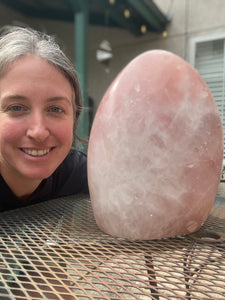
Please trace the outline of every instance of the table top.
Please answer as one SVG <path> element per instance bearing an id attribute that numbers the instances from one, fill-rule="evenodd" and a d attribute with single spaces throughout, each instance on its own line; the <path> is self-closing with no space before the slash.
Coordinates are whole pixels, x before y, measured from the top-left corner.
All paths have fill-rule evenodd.
<path id="1" fill-rule="evenodd" d="M 111 300 L 124 299 L 225 299 L 225 198 L 217 197 L 210 215 L 200 231 L 192 235 L 173 238 L 149 241 L 130 241 L 118 238 L 114 238 L 100 231 L 95 223 L 90 200 L 86 195 L 77 195 L 44 202 L 0 214 L 0 300 L 13 299 L 107 299 Z"/>

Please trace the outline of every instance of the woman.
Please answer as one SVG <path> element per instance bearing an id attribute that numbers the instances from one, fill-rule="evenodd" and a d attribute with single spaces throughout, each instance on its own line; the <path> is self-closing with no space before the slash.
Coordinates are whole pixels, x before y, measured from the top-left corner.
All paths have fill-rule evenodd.
<path id="1" fill-rule="evenodd" d="M 54 198 L 82 192 L 88 192 L 87 177 L 86 155 L 72 148 L 73 137 L 81 110 L 81 98 L 79 84 L 76 73 L 72 64 L 54 41 L 52 37 L 28 28 L 12 27 L 0 37 L 0 43 L 0 211 Z"/>

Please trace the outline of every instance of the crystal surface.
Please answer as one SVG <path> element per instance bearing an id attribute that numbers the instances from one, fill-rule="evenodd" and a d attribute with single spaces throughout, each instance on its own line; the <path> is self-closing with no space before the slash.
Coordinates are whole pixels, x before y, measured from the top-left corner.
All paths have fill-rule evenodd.
<path id="1" fill-rule="evenodd" d="M 223 133 L 221 121 L 216 104 L 207 86 L 197 71 L 181 58 L 169 52 L 161 50 L 151 50 L 143 53 L 130 62 L 118 75 L 107 90 L 98 108 L 93 124 L 90 137 L 88 151 L 88 175 L 90 194 L 96 222 L 101 230 L 113 236 L 136 240 L 158 239 L 191 233 L 199 229 L 208 216 L 214 201 L 219 182 L 223 157 Z"/>

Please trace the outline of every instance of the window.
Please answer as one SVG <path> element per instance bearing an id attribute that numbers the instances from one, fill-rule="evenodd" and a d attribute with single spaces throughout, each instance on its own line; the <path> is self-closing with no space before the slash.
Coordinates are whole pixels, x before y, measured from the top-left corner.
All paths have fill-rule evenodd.
<path id="1" fill-rule="evenodd" d="M 223 130 L 225 134 L 225 37 L 208 40 L 195 40 L 192 45 L 191 52 L 191 62 L 198 71 L 207 84 L 216 102 L 221 118 L 223 126 Z M 224 145 L 225 143 L 225 135 L 224 137 Z"/>

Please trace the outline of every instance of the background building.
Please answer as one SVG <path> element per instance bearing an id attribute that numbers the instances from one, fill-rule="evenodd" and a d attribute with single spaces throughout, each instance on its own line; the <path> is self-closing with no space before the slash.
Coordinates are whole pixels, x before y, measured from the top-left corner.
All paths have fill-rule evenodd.
<path id="1" fill-rule="evenodd" d="M 112 81 L 124 66 L 132 59 L 142 52 L 152 49 L 163 49 L 173 52 L 192 64 L 201 74 L 209 86 L 216 100 L 221 116 L 225 130 L 225 60 L 225 49 L 224 45 L 225 37 L 225 4 L 224 0 L 154 0 L 154 2 L 160 10 L 170 21 L 166 26 L 166 30 L 162 32 L 158 33 L 148 31 L 144 34 L 140 36 L 136 36 L 125 29 L 112 28 L 106 24 L 102 26 L 93 25 L 88 27 L 87 74 L 87 93 L 92 102 L 89 102 L 90 112 L 94 114 L 106 90 Z M 8 6 L 6 1 L 0 0 L 0 26 L 12 24 L 26 24 L 39 30 L 43 30 L 50 34 L 54 34 L 58 39 L 68 55 L 74 60 L 74 23 L 65 21 L 57 21 L 46 18 L 32 17 L 19 12 L 18 6 L 13 8 Z M 99 62 L 96 58 L 96 52 L 103 40 L 107 40 L 111 45 L 113 57 L 107 66 Z M 124 0 L 115 0 L 111 2 L 123 1 Z"/>

